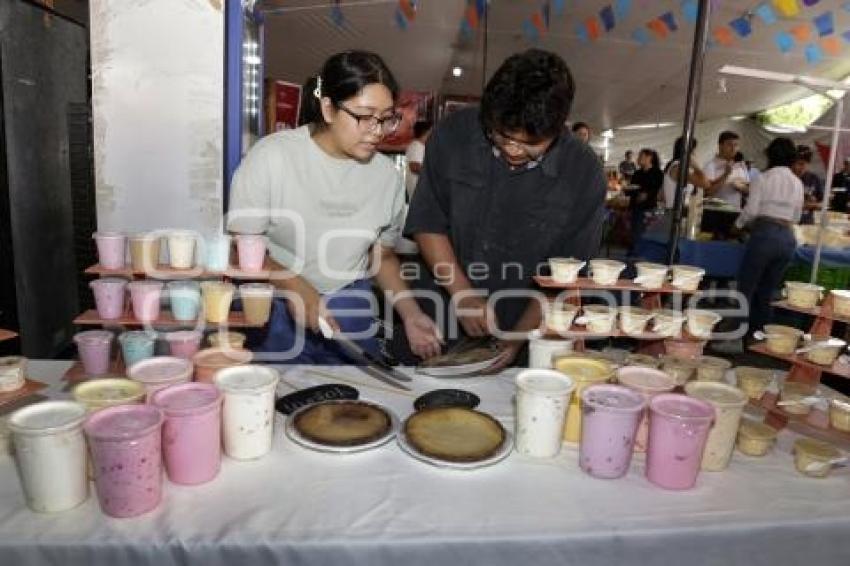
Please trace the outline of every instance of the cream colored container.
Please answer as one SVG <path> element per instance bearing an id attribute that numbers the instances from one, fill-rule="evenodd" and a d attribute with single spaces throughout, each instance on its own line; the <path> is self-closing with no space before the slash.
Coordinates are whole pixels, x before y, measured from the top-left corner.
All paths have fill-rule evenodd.
<path id="1" fill-rule="evenodd" d="M 174 385 L 191 381 L 193 373 L 193 365 L 191 361 L 176 357 L 168 356 L 155 356 L 138 362 L 127 369 L 127 376 L 131 379 L 140 383 L 146 388 L 148 400 L 158 390 Z"/>
<path id="2" fill-rule="evenodd" d="M 628 355 L 625 361 L 626 366 L 651 368 L 652 369 L 657 369 L 661 363 L 659 359 L 653 356 L 645 354 L 634 353 Z"/>
<path id="3" fill-rule="evenodd" d="M 737 449 L 744 454 L 751 456 L 760 457 L 766 455 L 775 443 L 777 435 L 777 431 L 773 428 L 763 423 L 747 420 L 742 420 L 738 430 L 737 439 Z"/>
<path id="4" fill-rule="evenodd" d="M 16 391 L 25 385 L 26 375 L 27 358 L 20 356 L 8 356 L 6 357 L 0 357 L 0 393 L 4 393 Z"/>
<path id="5" fill-rule="evenodd" d="M 684 290 L 693 291 L 697 290 L 705 274 L 705 269 L 693 266 L 679 265 L 675 265 L 671 267 L 672 273 L 672 279 L 671 284 L 675 287 Z"/>
<path id="6" fill-rule="evenodd" d="M 678 386 L 683 386 L 695 376 L 697 366 L 697 362 L 693 359 L 667 355 L 662 358 L 661 369 L 673 378 Z"/>
<path id="7" fill-rule="evenodd" d="M 848 317 L 850 314 L 850 290 L 832 290 L 831 293 L 833 297 L 833 312 L 835 315 Z"/>
<path id="8" fill-rule="evenodd" d="M 655 310 L 652 325 L 652 332 L 664 337 L 676 337 L 680 335 L 682 327 L 686 319 L 685 315 L 682 312 L 666 309 Z"/>
<path id="9" fill-rule="evenodd" d="M 516 379 L 516 410 L 515 447 L 518 453 L 535 458 L 551 458 L 556 456 L 561 450 L 565 417 L 575 383 L 570 377 L 559 371 L 540 369 L 530 369 L 519 372 Z"/>
<path id="10" fill-rule="evenodd" d="M 243 349 L 246 339 L 246 335 L 240 332 L 228 331 L 218 331 L 210 334 L 207 338 L 209 345 L 213 348 L 223 348 L 228 347 L 234 349 Z"/>
<path id="11" fill-rule="evenodd" d="M 158 269 L 161 245 L 161 238 L 153 234 L 139 234 L 129 237 L 129 246 L 132 269 L 136 272 L 149 273 Z"/>
<path id="12" fill-rule="evenodd" d="M 845 432 L 850 432 L 850 402 L 838 399 L 831 399 L 829 407 L 829 417 L 832 428 Z"/>
<path id="13" fill-rule="evenodd" d="M 688 332 L 693 336 L 699 338 L 710 338 L 715 326 L 722 318 L 720 315 L 712 311 L 699 309 L 687 309 L 686 311 Z"/>
<path id="14" fill-rule="evenodd" d="M 86 446 L 82 428 L 87 409 L 82 404 L 71 401 L 46 401 L 23 407 L 11 415 L 8 422 L 12 437 L 19 474 L 27 506 L 34 511 L 44 513 L 60 512 L 76 507 L 88 499 L 88 482 L 86 464 Z"/>
<path id="15" fill-rule="evenodd" d="M 555 338 L 545 338 L 539 330 L 531 334 L 529 341 L 529 368 L 546 369 L 553 369 L 553 357 L 571 353 L 573 350 L 574 340 Z"/>
<path id="16" fill-rule="evenodd" d="M 639 335 L 644 334 L 649 323 L 654 316 L 652 312 L 642 308 L 627 306 L 621 308 L 619 312 L 620 318 L 620 328 L 624 334 L 631 335 Z"/>
<path id="17" fill-rule="evenodd" d="M 695 360 L 702 356 L 704 351 L 705 341 L 701 341 L 682 339 L 666 339 L 663 343 L 665 353 L 669 356 L 673 356 Z"/>
<path id="18" fill-rule="evenodd" d="M 589 305 L 582 307 L 583 315 L 582 319 L 585 324 L 587 331 L 594 334 L 609 334 L 613 333 L 617 315 L 617 312 L 615 308 L 599 305 Z"/>
<path id="19" fill-rule="evenodd" d="M 841 457 L 840 451 L 830 444 L 812 439 L 808 438 L 801 438 L 795 441 L 793 448 L 795 465 L 798 472 L 810 477 L 821 478 L 828 476 L 831 470 L 831 465 L 819 466 L 814 469 L 809 469 L 809 465 L 821 463 L 822 464 Z"/>
<path id="20" fill-rule="evenodd" d="M 574 305 L 566 303 L 550 303 L 545 313 L 546 328 L 550 331 L 558 333 L 565 333 L 570 331 L 574 320 L 578 311 L 578 307 Z"/>
<path id="21" fill-rule="evenodd" d="M 781 407 L 787 413 L 797 415 L 805 415 L 809 414 L 811 410 L 811 406 L 807 403 L 801 402 L 804 398 L 815 395 L 817 390 L 816 386 L 812 384 L 794 381 L 785 381 L 782 386 L 780 392 L 780 402 L 791 402 Z"/>
<path id="22" fill-rule="evenodd" d="M 78 402 L 83 404 L 91 412 L 104 408 L 121 405 L 144 403 L 147 391 L 143 384 L 129 379 L 119 378 L 102 378 L 83 382 L 75 386 L 72 390 L 72 397 Z"/>
<path id="23" fill-rule="evenodd" d="M 685 392 L 690 396 L 706 401 L 715 408 L 715 417 L 703 453 L 701 469 L 705 471 L 721 471 L 727 468 L 734 449 L 740 421 L 743 409 L 747 402 L 747 397 L 743 392 L 734 387 L 723 383 L 703 382 L 692 382 L 685 385 Z"/>
<path id="24" fill-rule="evenodd" d="M 785 282 L 785 291 L 788 303 L 792 306 L 803 308 L 812 308 L 816 307 L 822 297 L 823 287 L 809 283 L 790 281 Z"/>
<path id="25" fill-rule="evenodd" d="M 719 382 L 724 380 L 726 371 L 732 367 L 732 363 L 726 359 L 710 356 L 702 356 L 696 361 L 698 362 L 696 380 L 701 381 Z"/>
<path id="26" fill-rule="evenodd" d="M 634 281 L 641 286 L 648 289 L 657 289 L 663 287 L 666 281 L 669 270 L 668 266 L 660 264 L 644 262 L 639 262 L 635 264 L 637 271 L 637 276 Z"/>
<path id="27" fill-rule="evenodd" d="M 175 269 L 191 269 L 194 265 L 194 261 L 196 242 L 197 237 L 194 232 L 187 230 L 173 230 L 168 232 L 167 239 L 170 266 Z"/>
<path id="28" fill-rule="evenodd" d="M 247 283 L 239 286 L 239 293 L 242 303 L 242 308 L 246 323 L 254 325 L 264 325 L 269 321 L 275 289 L 273 285 L 262 283 Z"/>
<path id="29" fill-rule="evenodd" d="M 773 371 L 765 369 L 748 366 L 740 366 L 735 368 L 737 387 L 743 391 L 750 399 L 757 400 L 761 399 L 773 379 Z"/>
<path id="30" fill-rule="evenodd" d="M 214 384 L 223 392 L 222 425 L 222 432 L 224 451 L 229 457 L 239 460 L 248 460 L 261 458 L 271 450 L 274 427 L 274 406 L 276 388 L 280 377 L 278 371 L 271 367 L 255 365 L 244 365 L 220 370 L 214 375 Z"/>
<path id="31" fill-rule="evenodd" d="M 764 325 L 764 331 L 767 349 L 771 352 L 782 355 L 793 355 L 803 334 L 802 331 L 792 327 L 781 325 Z"/>
<path id="32" fill-rule="evenodd" d="M 602 259 L 595 259 L 590 261 L 590 267 L 592 280 L 599 285 L 608 286 L 616 284 L 620 275 L 627 265 L 621 261 Z"/>
<path id="33" fill-rule="evenodd" d="M 228 319 L 235 288 L 233 284 L 225 282 L 211 281 L 205 281 L 200 284 L 202 293 L 204 309 L 207 322 L 217 324 L 225 323 Z"/>
<path id="34" fill-rule="evenodd" d="M 555 358 L 553 364 L 555 369 L 571 378 L 577 386 L 571 398 L 564 427 L 564 441 L 577 443 L 581 437 L 581 409 L 580 402 L 581 392 L 587 387 L 594 384 L 606 382 L 612 378 L 616 369 L 614 365 L 608 361 L 595 358 L 584 357 L 579 355 L 568 355 Z"/>
<path id="35" fill-rule="evenodd" d="M 571 284 L 576 282 L 581 269 L 585 266 L 586 262 L 573 258 L 567 258 L 558 257 L 548 259 L 553 282 L 561 284 Z"/>
<path id="36" fill-rule="evenodd" d="M 804 345 L 808 350 L 805 354 L 807 360 L 818 365 L 831 366 L 837 359 L 843 350 L 847 347 L 847 343 L 843 340 L 826 335 L 813 335 L 811 340 Z"/>

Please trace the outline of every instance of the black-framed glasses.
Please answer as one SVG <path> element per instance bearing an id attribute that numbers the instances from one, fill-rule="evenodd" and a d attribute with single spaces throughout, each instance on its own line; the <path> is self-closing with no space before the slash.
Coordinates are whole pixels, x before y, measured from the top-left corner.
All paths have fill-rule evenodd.
<path id="1" fill-rule="evenodd" d="M 356 120 L 358 128 L 362 131 L 367 132 L 371 132 L 378 129 L 382 135 L 387 135 L 396 131 L 402 120 L 401 114 L 395 113 L 390 116 L 382 118 L 369 114 L 357 114 L 339 103 L 338 108 L 342 110 L 351 117 Z"/>
<path id="2" fill-rule="evenodd" d="M 520 150 L 528 158 L 530 162 L 538 162 L 542 160 L 551 147 L 553 147 L 557 141 L 557 137 L 550 140 L 546 140 L 534 145 L 525 144 L 497 131 L 492 130 L 487 132 L 487 136 L 493 145 L 500 150 L 509 146 Z M 546 145 L 541 148 L 545 143 Z"/>

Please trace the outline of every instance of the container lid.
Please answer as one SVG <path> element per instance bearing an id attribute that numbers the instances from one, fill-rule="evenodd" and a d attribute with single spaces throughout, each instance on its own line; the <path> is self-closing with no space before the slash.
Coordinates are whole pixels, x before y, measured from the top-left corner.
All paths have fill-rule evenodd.
<path id="1" fill-rule="evenodd" d="M 141 233 L 136 233 L 129 236 L 130 239 L 135 240 L 152 241 L 161 239 L 161 234 L 154 232 L 139 232 Z"/>
<path id="2" fill-rule="evenodd" d="M 27 362 L 27 358 L 20 356 L 6 356 L 4 357 L 0 357 L 0 370 L 11 367 L 17 367 L 22 365 Z"/>
<path id="3" fill-rule="evenodd" d="M 794 287 L 802 289 L 811 290 L 817 290 L 819 291 L 823 289 L 823 287 L 815 284 L 805 282 L 793 281 L 786 281 L 785 284 L 788 287 Z"/>
<path id="4" fill-rule="evenodd" d="M 554 359 L 554 369 L 565 374 L 577 382 L 595 382 L 604 381 L 610 378 L 614 372 L 614 367 L 608 361 L 591 358 L 563 356 Z"/>
<path id="5" fill-rule="evenodd" d="M 715 382 L 698 381 L 687 383 L 685 389 L 687 395 L 706 401 L 717 407 L 730 408 L 734 408 L 741 407 L 747 403 L 748 398 L 740 389 L 723 383 Z"/>
<path id="6" fill-rule="evenodd" d="M 638 269 L 655 270 L 662 271 L 662 270 L 666 273 L 670 268 L 666 265 L 649 262 L 638 262 L 634 264 Z"/>
<path id="7" fill-rule="evenodd" d="M 705 367 L 721 369 L 725 370 L 731 368 L 732 364 L 730 361 L 722 358 L 711 356 L 702 356 L 698 358 L 698 362 L 700 367 Z"/>
<path id="8" fill-rule="evenodd" d="M 577 265 L 586 263 L 584 261 L 577 259 L 573 257 L 565 258 L 567 257 L 553 257 L 548 260 L 549 262 L 558 263 L 572 264 Z"/>
<path id="9" fill-rule="evenodd" d="M 57 433 L 72 429 L 82 424 L 85 419 L 87 411 L 86 407 L 80 403 L 73 401 L 44 401 L 18 409 L 9 417 L 8 426 L 15 434 L 32 435 L 44 435 Z"/>
<path id="10" fill-rule="evenodd" d="M 581 395 L 583 405 L 615 412 L 631 413 L 643 410 L 646 406 L 646 402 L 641 394 L 635 391 L 626 387 L 615 385 L 602 384 L 600 385 L 593 385 L 584 390 Z"/>
<path id="11" fill-rule="evenodd" d="M 835 290 L 831 290 L 831 293 L 836 296 L 841 298 L 850 299 L 850 290 L 837 290 L 833 289 Z"/>
<path id="12" fill-rule="evenodd" d="M 119 277 L 100 277 L 102 278 L 97 278 L 90 281 L 89 285 L 93 286 L 101 284 L 125 285 L 129 282 L 127 279 Z"/>
<path id="13" fill-rule="evenodd" d="M 87 436 L 103 440 L 129 440 L 145 436 L 160 427 L 163 421 L 163 412 L 158 408 L 149 404 L 136 404 L 134 405 L 123 405 L 102 409 L 91 414 L 86 421 L 84 427 Z"/>
<path id="14" fill-rule="evenodd" d="M 156 356 L 139 361 L 130 367 L 127 373 L 128 377 L 137 381 L 154 384 L 154 383 L 169 382 L 181 377 L 190 376 L 194 367 L 191 362 L 181 358 L 169 356 Z"/>
<path id="15" fill-rule="evenodd" d="M 130 401 L 143 398 L 146 391 L 142 384 L 125 378 L 101 378 L 83 382 L 75 386 L 72 391 L 73 397 L 78 401 L 84 403 L 96 403 L 125 401 Z"/>
<path id="16" fill-rule="evenodd" d="M 231 290 L 236 288 L 232 283 L 221 281 L 211 281 L 202 281 L 199 286 L 203 289 L 212 289 L 217 288 L 227 290 Z"/>
<path id="17" fill-rule="evenodd" d="M 620 308 L 620 315 L 643 316 L 650 317 L 654 316 L 654 313 L 646 309 L 640 307 L 630 306 L 624 306 Z"/>
<path id="18" fill-rule="evenodd" d="M 715 412 L 713 407 L 705 401 L 684 395 L 671 393 L 665 393 L 655 396 L 650 402 L 650 406 L 651 410 L 667 417 L 678 419 L 685 421 L 696 421 L 709 420 L 713 419 Z"/>
<path id="19" fill-rule="evenodd" d="M 670 267 L 675 271 L 691 272 L 694 274 L 705 274 L 705 269 L 699 267 L 686 265 L 680 265 L 674 265 Z"/>
<path id="20" fill-rule="evenodd" d="M 200 289 L 200 285 L 197 281 L 191 280 L 176 280 L 167 282 L 167 286 L 169 290 L 196 291 Z"/>
<path id="21" fill-rule="evenodd" d="M 774 334 L 779 334 L 794 335 L 798 336 L 803 334 L 803 331 L 789 326 L 781 325 L 765 325 L 764 330 L 765 334 L 769 335 Z"/>
<path id="22" fill-rule="evenodd" d="M 271 388 L 275 388 L 279 380 L 279 372 L 273 368 L 259 365 L 243 365 L 221 369 L 215 374 L 213 381 L 218 388 L 229 393 L 252 393 Z"/>
<path id="23" fill-rule="evenodd" d="M 213 385 L 205 383 L 186 383 L 165 388 L 156 392 L 151 399 L 151 403 L 163 410 L 165 414 L 175 416 L 192 414 L 206 411 L 218 404 L 223 400 L 218 388 Z"/>
<path id="24" fill-rule="evenodd" d="M 586 305 L 582 307 L 583 312 L 587 315 L 602 315 L 607 316 L 612 315 L 616 315 L 616 308 L 603 305 Z"/>
<path id="25" fill-rule="evenodd" d="M 147 280 L 135 280 L 128 283 L 128 287 L 133 288 L 137 288 L 148 287 L 153 288 L 162 289 L 164 285 L 163 281 Z"/>
<path id="26" fill-rule="evenodd" d="M 661 309 L 653 311 L 656 319 L 663 318 L 674 320 L 678 320 L 682 321 L 686 318 L 684 314 L 680 311 L 669 309 Z"/>
<path id="27" fill-rule="evenodd" d="M 194 340 L 200 341 L 202 335 L 200 331 L 194 330 L 184 330 L 178 331 L 169 332 L 164 334 L 164 339 L 169 342 L 178 342 Z"/>
<path id="28" fill-rule="evenodd" d="M 840 451 L 835 447 L 828 443 L 819 441 L 809 438 L 801 438 L 795 441 L 794 446 L 794 451 L 802 451 L 815 460 L 823 461 L 827 461 L 841 457 Z"/>
<path id="29" fill-rule="evenodd" d="M 737 366 L 734 370 L 737 377 L 746 376 L 757 376 L 763 379 L 772 379 L 773 375 L 773 370 L 751 366 Z"/>
<path id="30" fill-rule="evenodd" d="M 80 341 L 91 342 L 95 341 L 104 342 L 112 341 L 113 337 L 112 332 L 104 330 L 89 330 L 76 333 L 73 337 L 75 342 L 82 342 Z"/>
<path id="31" fill-rule="evenodd" d="M 118 336 L 118 340 L 121 342 L 128 340 L 138 340 L 142 339 L 151 340 L 151 341 L 156 339 L 156 334 L 154 333 L 143 330 L 135 330 L 133 331 L 127 331 L 123 332 Z"/>
<path id="32" fill-rule="evenodd" d="M 590 261 L 591 267 L 596 266 L 606 268 L 622 269 L 625 268 L 626 264 L 620 261 L 607 259 L 592 259 Z"/>
<path id="33" fill-rule="evenodd" d="M 756 439 L 767 440 L 777 437 L 777 430 L 763 423 L 746 419 L 742 419 L 739 428 L 739 433 L 745 436 Z"/>
<path id="34" fill-rule="evenodd" d="M 195 354 L 192 360 L 196 366 L 215 368 L 223 368 L 237 365 L 248 364 L 253 358 L 252 352 L 243 349 L 214 347 L 201 350 Z"/>
<path id="35" fill-rule="evenodd" d="M 240 293 L 245 294 L 259 294 L 266 295 L 274 292 L 274 286 L 270 284 L 266 283 L 247 283 L 239 285 L 239 289 Z"/>
<path id="36" fill-rule="evenodd" d="M 645 392 L 650 392 L 657 393 L 671 391 L 676 385 L 676 380 L 668 374 L 660 370 L 650 368 L 634 367 L 626 367 L 618 369 L 617 373 L 618 381 L 623 385 Z"/>
<path id="37" fill-rule="evenodd" d="M 92 234 L 92 238 L 124 238 L 126 235 L 120 232 L 101 231 L 97 231 Z"/>
<path id="38" fill-rule="evenodd" d="M 698 365 L 697 361 L 693 359 L 674 355 L 666 355 L 662 357 L 662 367 L 683 367 L 695 369 Z"/>
<path id="39" fill-rule="evenodd" d="M 566 395 L 575 388 L 575 383 L 572 378 L 559 371 L 544 369 L 528 369 L 520 372 L 516 378 L 516 383 L 517 387 L 525 391 L 532 393 L 555 395 Z"/>

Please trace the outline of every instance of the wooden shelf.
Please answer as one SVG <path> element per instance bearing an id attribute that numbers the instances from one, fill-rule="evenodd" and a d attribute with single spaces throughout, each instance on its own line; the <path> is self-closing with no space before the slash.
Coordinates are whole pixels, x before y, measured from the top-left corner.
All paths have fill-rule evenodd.
<path id="1" fill-rule="evenodd" d="M 30 396 L 47 387 L 47 384 L 32 379 L 26 378 L 24 386 L 14 391 L 0 393 L 0 406 L 5 405 Z"/>
<path id="2" fill-rule="evenodd" d="M 234 279 L 257 280 L 268 280 L 271 276 L 271 268 L 268 261 L 261 272 L 251 272 L 240 270 L 237 266 L 231 265 L 225 272 L 212 272 L 199 267 L 191 269 L 175 269 L 166 264 L 160 264 L 155 272 L 150 273 L 140 270 L 135 270 L 129 265 L 122 269 L 106 269 L 98 264 L 88 267 L 84 272 L 90 275 L 123 277 L 127 278 L 148 277 L 164 280 L 207 278 L 219 278 L 224 277 Z"/>
<path id="3" fill-rule="evenodd" d="M 827 307 L 826 305 L 809 308 L 804 308 L 791 305 L 785 300 L 772 302 L 772 306 L 779 308 L 812 316 L 850 324 L 850 316 L 844 316 L 833 314 L 832 309 Z"/>
<path id="4" fill-rule="evenodd" d="M 837 361 L 831 366 L 824 366 L 810 362 L 802 356 L 794 354 L 790 355 L 783 355 L 774 353 L 768 350 L 766 344 L 761 343 L 750 346 L 748 350 L 788 362 L 792 364 L 809 368 L 813 370 L 817 370 L 846 378 L 850 378 L 850 365 L 841 364 Z"/>
<path id="5" fill-rule="evenodd" d="M 627 279 L 620 279 L 615 285 L 605 286 L 596 284 L 592 279 L 585 277 L 579 277 L 575 283 L 568 284 L 558 283 L 554 282 L 550 276 L 535 276 L 534 280 L 541 287 L 547 289 L 582 290 L 636 291 L 634 292 L 661 294 L 694 294 L 698 292 L 679 289 L 667 283 L 663 287 L 654 289 L 646 288 Z"/>
<path id="6" fill-rule="evenodd" d="M 175 320 L 169 310 L 161 310 L 159 318 L 151 323 L 144 323 L 136 319 L 130 311 L 126 312 L 118 319 L 109 320 L 101 318 L 96 310 L 91 309 L 84 312 L 74 319 L 74 324 L 81 325 L 110 325 L 133 326 L 141 326 L 148 324 L 152 326 L 171 327 L 175 328 L 192 326 L 196 325 L 194 321 L 183 321 Z M 246 323 L 242 312 L 230 312 L 227 327 L 238 328 L 259 328 L 264 326 Z M 221 325 L 205 322 L 204 328 L 216 328 Z"/>
<path id="7" fill-rule="evenodd" d="M 840 445 L 846 449 L 850 449 L 850 433 L 840 431 L 830 427 L 828 413 L 813 407 L 807 415 L 799 415 L 791 414 L 776 405 L 778 398 L 777 394 L 768 392 L 759 400 L 749 400 L 750 406 L 767 411 L 765 423 L 778 428 L 787 427 L 800 433 L 825 441 Z"/>
<path id="8" fill-rule="evenodd" d="M 0 329 L 0 342 L 13 339 L 17 337 L 19 335 L 15 332 L 3 329 Z"/>

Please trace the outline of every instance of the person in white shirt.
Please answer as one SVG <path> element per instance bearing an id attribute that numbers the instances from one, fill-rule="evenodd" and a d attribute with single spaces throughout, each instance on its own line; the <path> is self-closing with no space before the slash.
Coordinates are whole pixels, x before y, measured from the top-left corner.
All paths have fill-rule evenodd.
<path id="1" fill-rule="evenodd" d="M 665 165 L 662 192 L 664 203 L 664 207 L 669 210 L 674 207 L 676 190 L 679 172 L 679 164 L 685 153 L 684 137 L 678 137 L 674 145 L 673 158 Z M 683 188 L 682 205 L 686 205 L 695 188 L 705 188 L 709 185 L 704 173 L 697 164 L 694 155 L 694 151 L 697 145 L 696 139 L 692 138 L 689 151 L 689 170 L 686 184 Z"/>
<path id="2" fill-rule="evenodd" d="M 429 121 L 417 121 L 414 125 L 413 131 L 414 139 L 409 143 L 405 154 L 407 166 L 406 185 L 406 189 L 408 200 L 411 200 L 417 184 L 425 153 L 425 146 L 433 126 L 433 123 Z"/>
<path id="3" fill-rule="evenodd" d="M 739 228 L 749 227 L 750 234 L 741 263 L 738 279 L 738 289 L 748 300 L 750 309 L 749 322 L 749 333 L 759 330 L 770 321 L 772 296 L 780 285 L 796 248 L 796 241 L 791 227 L 800 221 L 803 207 L 804 195 L 802 183 L 790 168 L 796 158 L 796 147 L 790 139 L 781 137 L 773 140 L 766 149 L 768 168 L 752 183 L 747 203 L 734 224 Z"/>
<path id="4" fill-rule="evenodd" d="M 743 162 L 735 162 L 735 156 L 739 153 L 740 139 L 737 133 L 729 131 L 725 131 L 720 134 L 718 141 L 718 154 L 705 165 L 704 172 L 710 183 L 704 196 L 719 198 L 740 210 L 742 203 L 742 195 L 747 193 L 750 181 L 746 166 Z"/>
<path id="5" fill-rule="evenodd" d="M 267 235 L 274 278 L 272 282 L 285 297 L 275 299 L 268 328 L 256 350 L 267 352 L 288 352 L 288 363 L 335 364 L 355 362 L 336 343 L 322 338 L 319 320 L 323 319 L 335 330 L 348 335 L 373 356 L 380 356 L 374 321 L 374 305 L 368 273 L 393 300 L 393 306 L 402 319 L 414 353 L 422 358 L 439 354 L 441 342 L 435 324 L 420 309 L 401 277 L 399 261 L 392 249 L 401 232 L 404 192 L 392 161 L 376 152 L 379 141 L 397 128 L 400 118 L 395 106 L 399 88 L 393 76 L 379 56 L 363 51 L 349 51 L 330 56 L 319 74 L 305 87 L 305 126 L 268 135 L 249 151 L 233 177 L 226 228 L 234 233 Z"/>

